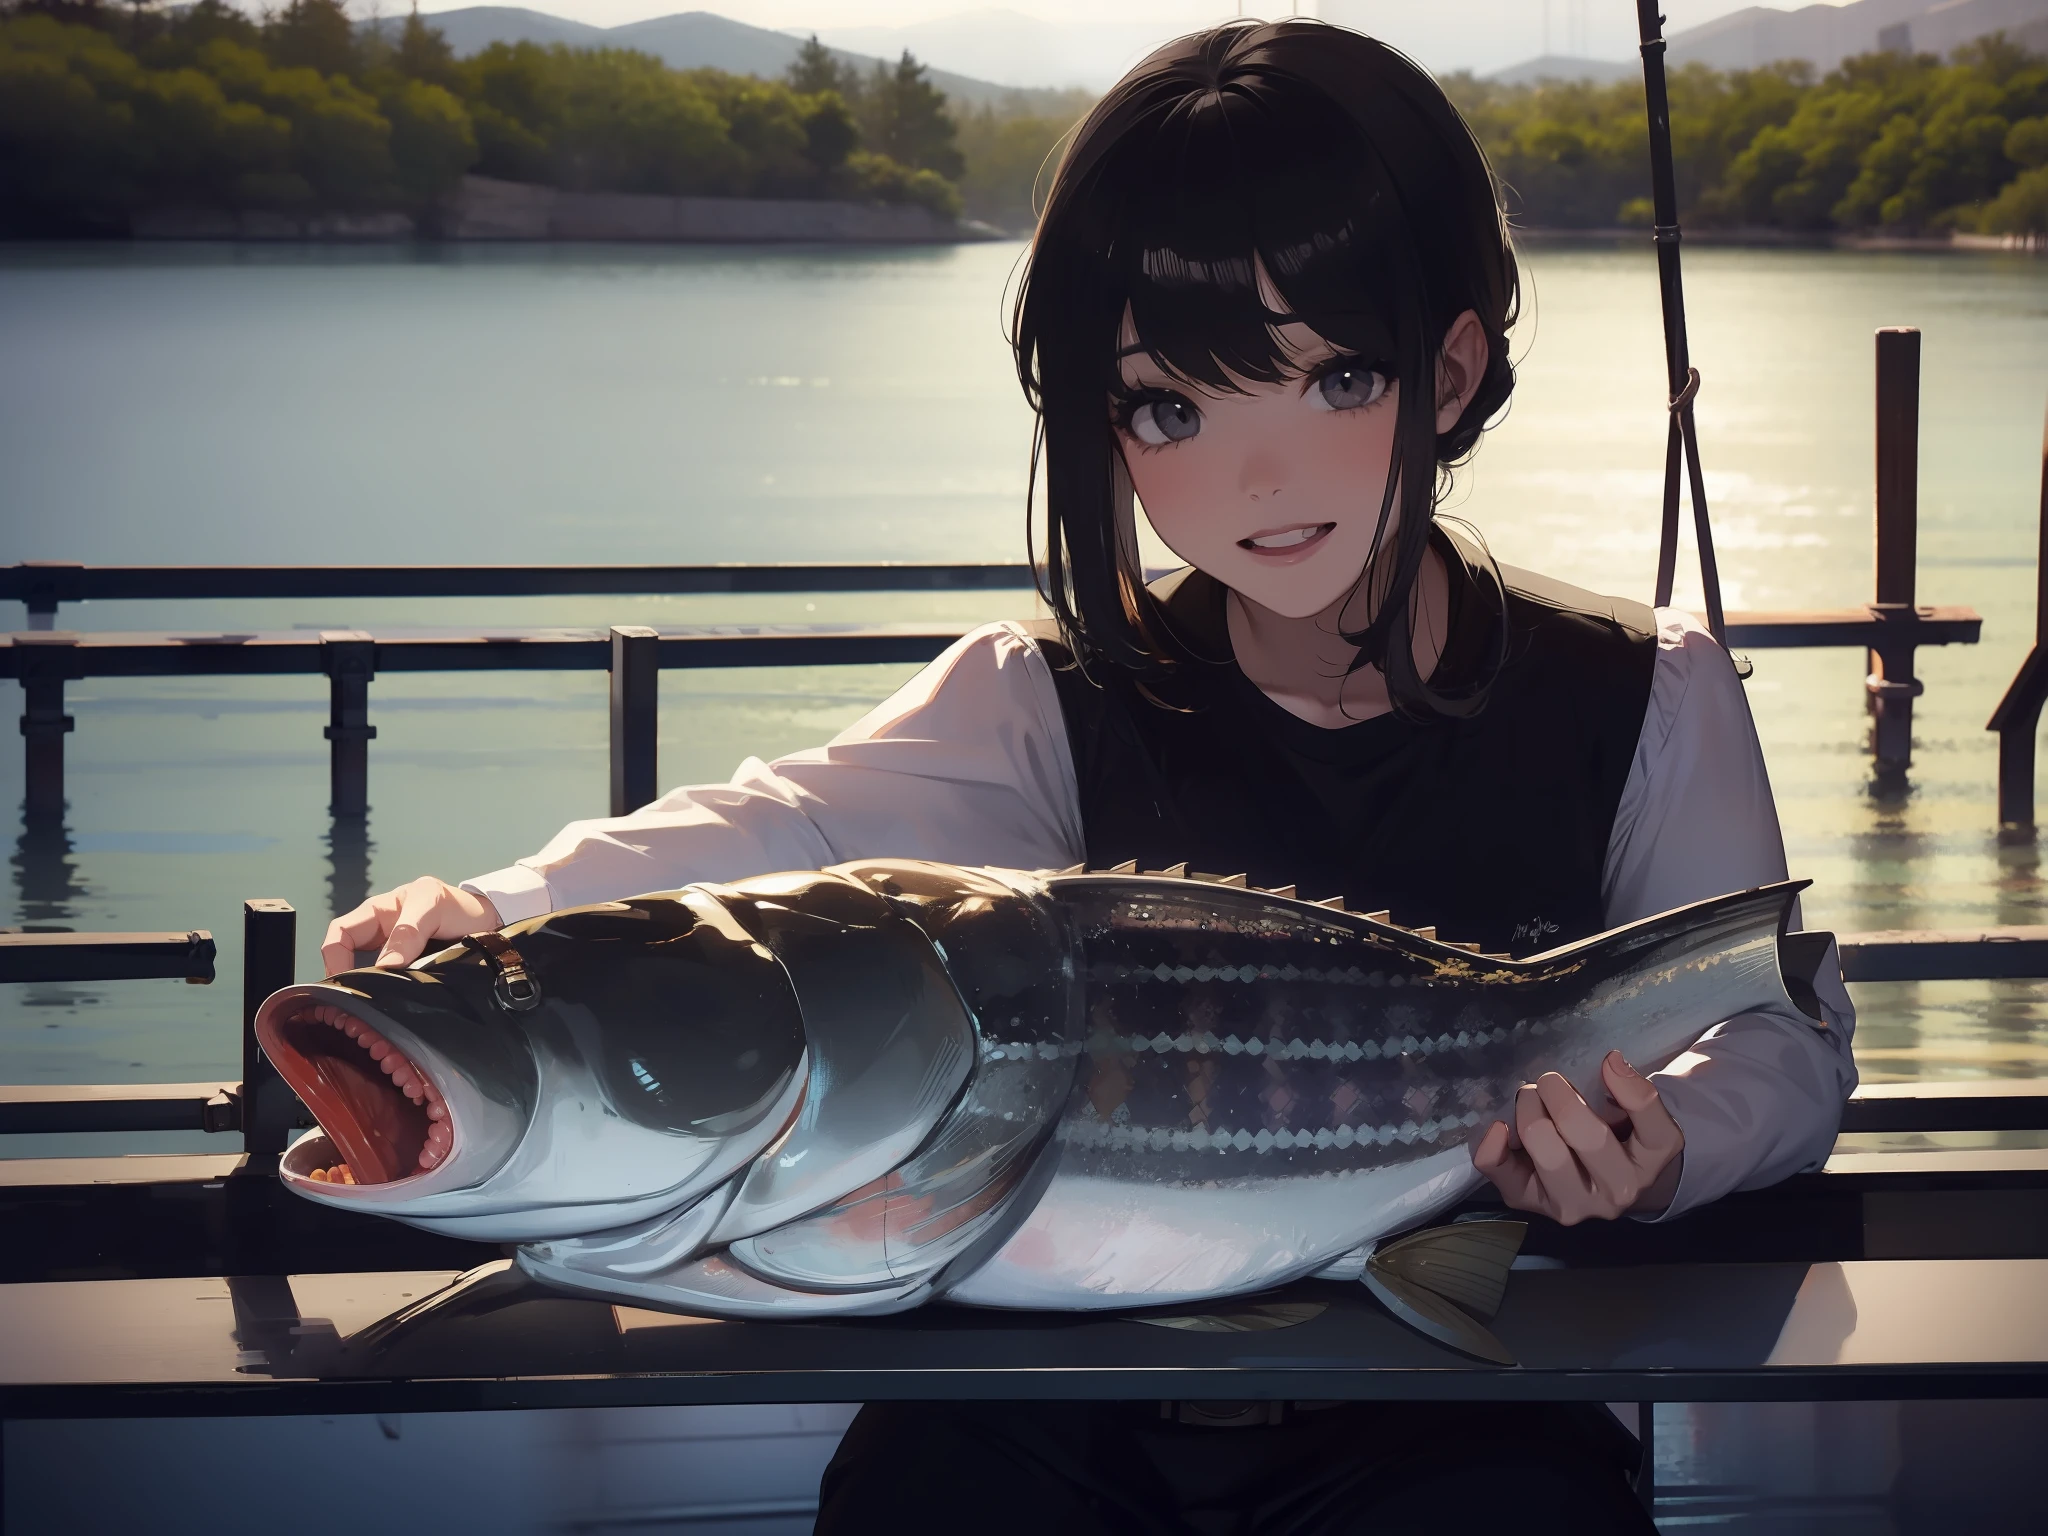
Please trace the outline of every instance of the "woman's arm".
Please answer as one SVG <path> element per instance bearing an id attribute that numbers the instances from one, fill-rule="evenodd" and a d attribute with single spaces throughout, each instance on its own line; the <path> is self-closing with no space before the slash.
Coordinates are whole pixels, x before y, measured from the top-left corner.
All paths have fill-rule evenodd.
<path id="1" fill-rule="evenodd" d="M 570 823 L 538 853 L 510 867 L 464 882 L 464 888 L 489 899 L 507 923 L 563 907 L 682 885 L 786 869 L 809 869 L 860 856 L 894 856 L 1024 868 L 1059 867 L 1074 862 L 1082 845 L 1070 759 L 1053 681 L 1037 647 L 1013 625 L 993 624 L 965 636 L 895 694 L 827 744 L 767 763 L 749 758 L 729 783 L 679 788 L 630 816 Z"/>
<path id="2" fill-rule="evenodd" d="M 1857 1080 L 1850 1047 L 1854 1015 L 1832 946 L 1813 982 L 1825 1021 L 1818 1023 L 1794 1009 L 1746 1014 L 1724 1022 L 1646 1079 L 1612 1052 L 1601 1070 L 1610 1105 L 1598 1114 L 1563 1077 L 1551 1072 L 1518 1093 L 1512 1125 L 1495 1124 L 1474 1150 L 1475 1165 L 1497 1184 L 1508 1204 L 1566 1222 L 1631 1214 L 1647 1220 L 1674 1216 L 1737 1188 L 1761 1186 L 1825 1161 L 1837 1133 L 1842 1105 Z M 1727 655 L 1689 615 L 1661 610 L 1659 654 L 1636 755 L 1616 814 L 1604 873 L 1606 922 L 1612 927 L 1726 892 L 1783 880 L 1787 873 L 1779 825 L 1747 701 Z"/>
<path id="3" fill-rule="evenodd" d="M 1034 643 L 1014 624 L 990 624 L 962 638 L 890 698 L 824 746 L 767 763 L 749 758 L 729 783 L 679 788 L 630 816 L 570 823 L 537 854 L 453 888 L 428 879 L 375 898 L 333 923 L 325 949 L 330 971 L 351 964 L 353 950 L 382 945 L 379 964 L 409 964 L 428 943 L 574 906 L 687 884 L 786 869 L 808 869 L 863 856 L 924 858 L 1022 868 L 1063 867 L 1079 859 L 1083 848 L 1070 755 L 1051 673 Z"/>
<path id="4" fill-rule="evenodd" d="M 1783 880 L 1787 871 L 1779 822 L 1747 700 L 1726 654 L 1689 614 L 1660 610 L 1660 654 L 1641 740 L 1616 819 L 1606 870 L 1606 920 L 1612 926 L 1721 893 Z M 1813 982 L 1825 1021 L 1819 1024 L 1797 1010 L 1745 1014 L 1724 1023 L 1649 1078 L 1685 1135 L 1682 1171 L 1664 1216 L 1672 1216 L 1737 1189 L 1762 1186 L 1825 1162 L 1837 1134 L 1842 1106 L 1858 1079 L 1850 1047 L 1856 1017 L 1832 946 Z"/>

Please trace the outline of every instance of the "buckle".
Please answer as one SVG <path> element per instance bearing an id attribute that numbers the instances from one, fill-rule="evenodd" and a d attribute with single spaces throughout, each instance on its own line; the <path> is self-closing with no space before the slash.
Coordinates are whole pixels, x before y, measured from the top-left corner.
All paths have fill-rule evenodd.
<path id="1" fill-rule="evenodd" d="M 543 998 L 540 986 L 527 970 L 520 952 L 500 933 L 464 936 L 462 945 L 480 955 L 494 970 L 492 994 L 498 1006 L 506 1012 L 526 1012 L 538 1007 Z"/>

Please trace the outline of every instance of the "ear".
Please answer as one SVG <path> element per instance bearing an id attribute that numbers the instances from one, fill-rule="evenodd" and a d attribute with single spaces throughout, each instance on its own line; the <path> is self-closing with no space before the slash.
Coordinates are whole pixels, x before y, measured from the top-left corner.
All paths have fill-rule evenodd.
<path id="1" fill-rule="evenodd" d="M 1455 426 L 1483 383 L 1490 363 L 1491 348 L 1482 323 L 1474 311 L 1467 310 L 1455 319 L 1445 334 L 1439 357 L 1436 429 L 1440 434 Z"/>

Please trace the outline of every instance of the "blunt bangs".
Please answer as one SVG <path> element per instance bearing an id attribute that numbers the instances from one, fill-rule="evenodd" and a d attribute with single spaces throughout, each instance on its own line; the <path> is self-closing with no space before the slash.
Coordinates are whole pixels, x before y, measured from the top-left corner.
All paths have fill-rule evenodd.
<path id="1" fill-rule="evenodd" d="M 1126 302 L 1137 342 L 1162 370 L 1185 382 L 1225 393 L 1236 379 L 1271 384 L 1299 375 L 1278 328 L 1303 323 L 1337 350 L 1394 370 L 1399 360 L 1399 319 L 1386 299 L 1401 288 L 1384 236 L 1394 202 L 1356 125 L 1318 96 L 1276 91 L 1267 80 L 1253 79 L 1176 103 L 1157 132 L 1123 138 L 1103 167 L 1105 179 L 1137 190 L 1110 230 L 1109 266 Z"/>

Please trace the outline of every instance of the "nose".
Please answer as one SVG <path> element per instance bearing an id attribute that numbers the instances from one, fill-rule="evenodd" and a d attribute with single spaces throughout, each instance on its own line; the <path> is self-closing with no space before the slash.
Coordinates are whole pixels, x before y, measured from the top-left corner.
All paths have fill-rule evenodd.
<path id="1" fill-rule="evenodd" d="M 1237 488 L 1256 504 L 1278 498 L 1283 492 L 1287 477 L 1284 462 L 1281 457 L 1263 446 L 1250 451 L 1241 463 Z"/>

